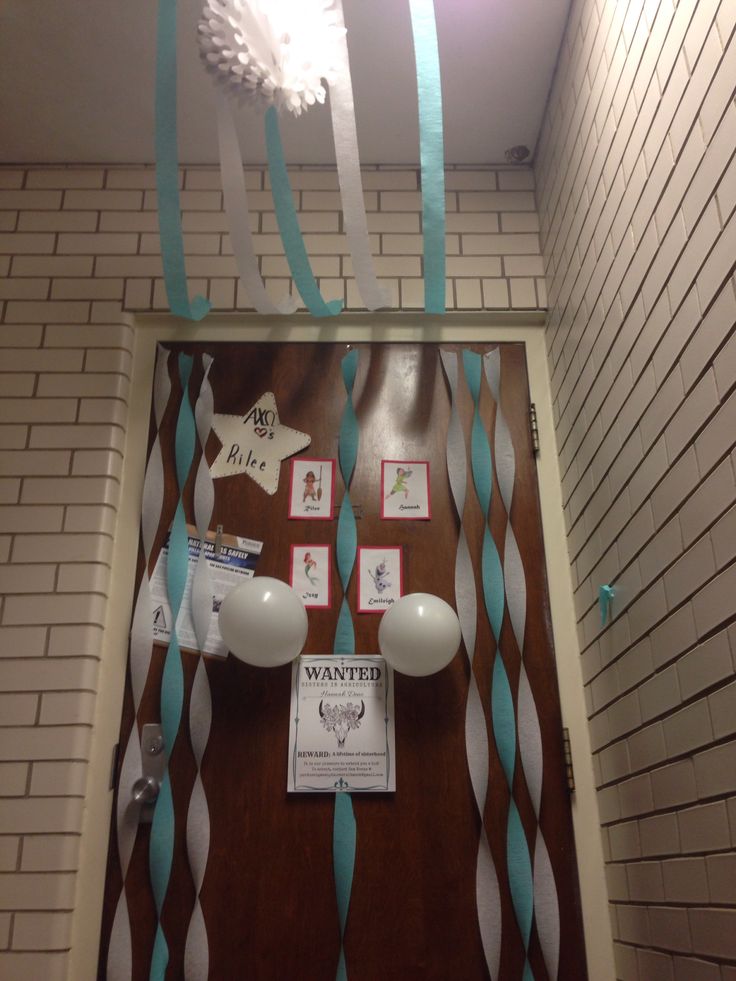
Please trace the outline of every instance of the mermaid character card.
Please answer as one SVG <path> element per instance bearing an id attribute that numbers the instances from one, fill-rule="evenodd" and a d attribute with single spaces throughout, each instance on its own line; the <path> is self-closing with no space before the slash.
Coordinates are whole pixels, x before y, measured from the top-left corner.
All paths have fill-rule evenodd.
<path id="1" fill-rule="evenodd" d="M 301 457 L 291 460 L 291 471 L 288 518 L 332 520 L 334 511 L 335 459 L 318 459 Z"/>
<path id="2" fill-rule="evenodd" d="M 401 546 L 389 546 L 387 547 L 359 547 L 357 559 L 358 573 L 358 590 L 357 613 L 383 613 L 399 598 L 403 595 L 403 555 Z"/>
<path id="3" fill-rule="evenodd" d="M 382 460 L 381 465 L 381 515 L 382 519 L 407 520 L 427 520 L 431 518 L 429 467 L 429 461 L 412 461 Z"/>
<path id="4" fill-rule="evenodd" d="M 331 604 L 331 550 L 329 545 L 315 544 L 291 545 L 290 584 L 300 597 L 306 608 L 329 608 Z"/>

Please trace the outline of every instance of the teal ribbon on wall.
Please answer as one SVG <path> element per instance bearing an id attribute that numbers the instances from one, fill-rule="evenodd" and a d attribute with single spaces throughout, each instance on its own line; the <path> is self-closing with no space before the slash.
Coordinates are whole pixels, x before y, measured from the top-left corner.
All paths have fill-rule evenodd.
<path id="1" fill-rule="evenodd" d="M 171 311 L 178 316 L 195 321 L 201 320 L 209 311 L 211 305 L 203 296 L 195 296 L 190 303 L 187 286 L 180 207 L 177 132 L 177 62 L 176 39 L 177 0 L 158 0 L 155 108 L 155 143 L 159 233 L 165 284 Z"/>
<path id="2" fill-rule="evenodd" d="M 277 222 L 290 270 L 296 286 L 310 313 L 316 317 L 329 317 L 338 315 L 343 307 L 343 300 L 324 301 L 311 268 L 293 202 L 293 197 L 284 156 L 276 107 L 270 106 L 265 115 L 265 131 L 269 172 Z"/>
<path id="3" fill-rule="evenodd" d="M 338 520 L 336 551 L 338 570 L 343 589 L 343 595 L 332 654 L 355 654 L 355 641 L 353 624 L 347 597 L 347 590 L 354 566 L 357 549 L 357 527 L 349 492 L 349 486 L 357 460 L 359 429 L 352 398 L 359 357 L 359 350 L 352 350 L 342 359 L 342 374 L 347 396 L 341 423 L 338 448 L 339 466 L 345 489 Z M 333 824 L 333 864 L 340 930 L 340 951 L 335 981 L 348 981 L 344 947 L 344 937 L 353 879 L 357 836 L 356 823 L 350 793 L 337 791 L 335 795 L 335 806 Z"/>
<path id="4" fill-rule="evenodd" d="M 410 0 L 410 7 L 415 54 L 418 97 L 423 225 L 425 312 L 445 314 L 445 183 L 441 81 L 436 27 L 433 0 Z"/>
<path id="5" fill-rule="evenodd" d="M 167 587 L 172 619 L 170 640 L 165 660 L 161 686 L 160 707 L 162 732 L 167 765 L 155 806 L 149 845 L 149 869 L 158 919 L 150 970 L 150 981 L 164 981 L 169 952 L 161 921 L 162 909 L 168 888 L 172 864 L 175 834 L 175 817 L 168 761 L 171 757 L 182 716 L 184 684 L 182 660 L 176 630 L 176 623 L 182 604 L 188 572 L 188 536 L 182 494 L 193 461 L 195 445 L 195 422 L 188 396 L 188 385 L 194 358 L 179 354 L 178 371 L 181 380 L 182 394 L 176 428 L 175 457 L 179 496 L 170 535 L 167 568 Z"/>
<path id="6" fill-rule="evenodd" d="M 605 625 L 612 611 L 612 602 L 615 595 L 615 590 L 609 584 L 599 585 L 599 602 L 601 621 L 601 626 Z"/>
<path id="7" fill-rule="evenodd" d="M 509 810 L 507 821 L 506 856 L 512 902 L 525 950 L 523 981 L 534 981 L 528 954 L 533 914 L 533 878 L 530 854 L 519 812 L 513 797 L 513 785 L 516 757 L 516 720 L 512 692 L 500 648 L 500 642 L 505 602 L 505 590 L 502 564 L 489 527 L 493 466 L 490 446 L 480 415 L 480 390 L 482 374 L 482 356 L 466 350 L 463 354 L 463 363 L 474 406 L 471 436 L 471 458 L 473 478 L 477 496 L 485 519 L 481 563 L 481 570 L 484 604 L 497 647 L 493 667 L 491 697 L 492 726 L 498 753 L 510 792 Z"/>

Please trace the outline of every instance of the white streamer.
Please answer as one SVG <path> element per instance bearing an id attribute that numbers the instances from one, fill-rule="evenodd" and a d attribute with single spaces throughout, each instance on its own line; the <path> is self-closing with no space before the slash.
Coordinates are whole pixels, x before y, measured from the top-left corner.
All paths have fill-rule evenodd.
<path id="1" fill-rule="evenodd" d="M 484 354 L 484 369 L 491 393 L 497 405 L 494 443 L 498 484 L 507 516 L 504 556 L 504 574 L 507 608 L 521 659 L 518 695 L 518 729 L 521 763 L 537 821 L 533 867 L 534 909 L 540 944 L 550 981 L 557 981 L 559 964 L 560 928 L 559 905 L 554 875 L 546 843 L 539 824 L 543 781 L 543 749 L 538 712 L 524 663 L 524 647 L 527 597 L 526 580 L 521 557 L 511 521 L 511 510 L 515 478 L 515 455 L 511 435 L 500 404 L 500 349 Z"/>
<path id="2" fill-rule="evenodd" d="M 288 296 L 278 304 L 273 302 L 268 295 L 259 271 L 251 233 L 241 152 L 232 114 L 231 106 L 226 95 L 215 86 L 221 179 L 230 237 L 239 277 L 257 312 L 264 314 L 289 315 L 296 310 L 297 304 L 292 296 Z"/>
<path id="3" fill-rule="evenodd" d="M 194 574 L 191 594 L 193 626 L 200 651 L 204 650 L 212 616 L 212 590 L 210 570 L 204 546 L 214 506 L 214 484 L 206 457 L 205 449 L 210 434 L 214 409 L 214 397 L 208 375 L 214 360 L 205 353 L 202 357 L 204 373 L 195 408 L 196 428 L 202 451 L 195 480 L 194 497 L 195 521 L 200 541 L 199 555 Z"/>
<path id="4" fill-rule="evenodd" d="M 155 369 L 153 399 L 155 438 L 145 472 L 141 508 L 141 534 L 144 556 L 144 566 L 131 626 L 129 661 L 134 714 L 132 725 L 121 764 L 117 795 L 116 822 L 117 841 L 123 884 L 116 908 L 109 943 L 106 973 L 108 981 L 129 981 L 132 976 L 132 945 L 125 884 L 139 824 L 140 808 L 132 799 L 132 786 L 142 774 L 142 760 L 138 724 L 138 713 L 151 661 L 153 638 L 153 615 L 148 568 L 154 540 L 160 521 L 164 495 L 164 478 L 159 431 L 171 390 L 168 368 L 169 352 L 159 345 Z"/>
<path id="5" fill-rule="evenodd" d="M 391 307 L 391 295 L 389 290 L 381 286 L 376 279 L 368 232 L 361 177 L 352 85 L 346 34 L 343 29 L 336 44 L 340 52 L 341 63 L 329 87 L 333 133 L 346 236 L 350 247 L 355 278 L 362 299 L 367 309 L 372 310 Z M 335 0 L 335 12 L 338 27 L 344 28 L 344 14 L 341 0 Z"/>
<path id="6" fill-rule="evenodd" d="M 456 603 L 463 641 L 470 665 L 465 724 L 466 755 L 471 782 L 481 822 L 476 871 L 476 904 L 480 934 L 491 981 L 497 981 L 500 961 L 502 920 L 498 879 L 485 828 L 484 815 L 488 790 L 489 752 L 487 727 L 478 685 L 472 667 L 476 642 L 477 618 L 477 603 L 474 572 L 463 521 L 467 482 L 467 460 L 464 437 L 457 407 L 458 369 L 459 357 L 452 352 L 440 351 L 441 360 L 451 393 L 451 414 L 448 429 L 446 454 L 448 475 L 453 499 L 460 524 L 455 567 L 455 587 Z"/>
<path id="7" fill-rule="evenodd" d="M 195 889 L 195 903 L 187 933 L 184 961 L 185 981 L 207 981 L 209 970 L 209 949 L 207 932 L 200 897 L 208 859 L 210 839 L 210 820 L 206 794 L 201 777 L 201 764 L 208 742 L 212 719 L 211 692 L 203 653 L 212 615 L 212 592 L 211 575 L 204 545 L 214 509 L 214 484 L 206 458 L 206 445 L 210 434 L 214 409 L 214 399 L 209 377 L 213 359 L 205 353 L 202 357 L 204 372 L 195 408 L 195 418 L 198 437 L 202 451 L 195 481 L 194 496 L 195 520 L 200 541 L 199 554 L 193 580 L 191 596 L 193 624 L 200 652 L 190 699 L 189 721 L 190 737 L 197 770 L 187 814 L 186 838 L 189 862 Z"/>

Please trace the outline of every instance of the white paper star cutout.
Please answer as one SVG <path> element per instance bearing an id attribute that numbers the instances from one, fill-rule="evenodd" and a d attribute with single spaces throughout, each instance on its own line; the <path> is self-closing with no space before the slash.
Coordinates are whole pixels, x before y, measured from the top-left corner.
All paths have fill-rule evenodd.
<path id="1" fill-rule="evenodd" d="M 275 397 L 272 392 L 266 392 L 260 398 L 244 417 L 227 414 L 214 414 L 212 426 L 223 446 L 210 469 L 212 478 L 223 477 L 246 473 L 271 495 L 277 492 L 281 461 L 307 447 L 311 441 L 310 435 L 280 424 Z"/>

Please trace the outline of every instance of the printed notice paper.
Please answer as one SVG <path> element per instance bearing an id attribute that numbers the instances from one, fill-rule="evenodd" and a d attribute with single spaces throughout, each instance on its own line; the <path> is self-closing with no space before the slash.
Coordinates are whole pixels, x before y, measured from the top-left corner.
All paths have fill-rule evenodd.
<path id="1" fill-rule="evenodd" d="M 334 792 L 338 791 L 379 792 L 395 791 L 395 745 L 393 703 L 393 673 L 380 656 L 335 655 L 331 656 L 301 656 L 293 663 L 289 742 L 289 755 L 287 788 L 289 792 Z"/>
<path id="2" fill-rule="evenodd" d="M 209 563 L 213 593 L 213 613 L 217 613 L 225 596 L 232 588 L 253 577 L 257 559 L 263 546 L 261 542 L 226 534 L 222 534 L 220 553 L 215 556 L 215 533 L 208 532 L 205 548 Z M 169 532 L 159 554 L 151 581 L 151 588 L 153 615 L 153 637 L 155 643 L 167 644 L 170 640 L 172 615 L 168 599 L 167 582 L 167 565 L 169 546 Z M 188 525 L 189 539 L 188 543 L 189 555 L 188 572 L 184 595 L 176 626 L 177 635 L 181 649 L 197 651 L 198 647 L 191 614 L 191 592 L 194 573 L 198 558 L 200 542 L 195 528 Z M 212 616 L 206 641 L 204 653 L 225 657 L 229 651 L 219 633 L 217 616 Z"/>

